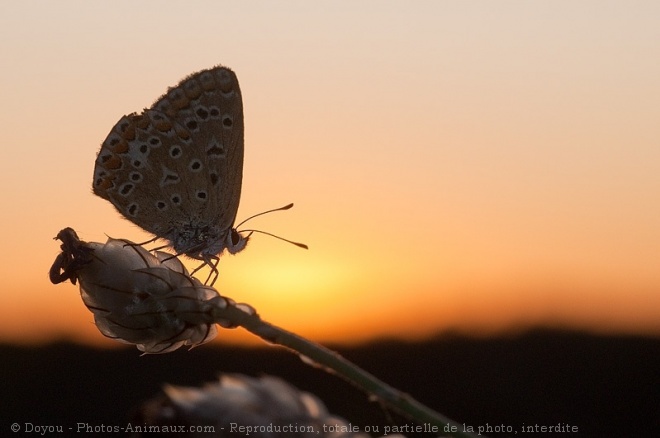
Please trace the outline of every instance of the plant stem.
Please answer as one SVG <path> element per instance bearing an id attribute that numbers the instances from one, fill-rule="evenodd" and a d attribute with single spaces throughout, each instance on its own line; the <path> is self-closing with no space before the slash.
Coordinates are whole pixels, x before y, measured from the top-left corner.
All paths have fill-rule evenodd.
<path id="1" fill-rule="evenodd" d="M 298 353 L 303 361 L 322 368 L 331 373 L 341 377 L 375 397 L 380 401 L 402 414 L 422 424 L 433 428 L 432 432 L 457 437 L 474 437 L 473 434 L 462 432 L 463 426 L 430 409 L 417 401 L 409 395 L 394 388 L 347 360 L 337 353 L 329 349 L 295 334 L 264 321 L 256 314 L 250 314 L 232 305 L 222 308 L 215 308 L 214 317 L 218 320 L 229 320 L 270 343 L 285 347 Z"/>

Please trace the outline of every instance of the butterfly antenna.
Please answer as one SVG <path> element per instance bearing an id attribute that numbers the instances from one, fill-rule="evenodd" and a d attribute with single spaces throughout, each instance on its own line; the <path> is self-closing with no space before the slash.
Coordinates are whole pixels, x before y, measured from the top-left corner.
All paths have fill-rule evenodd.
<path id="1" fill-rule="evenodd" d="M 288 239 L 275 235 L 271 233 L 259 230 L 249 229 L 245 230 L 240 230 L 240 232 L 259 233 L 267 235 L 275 238 L 289 243 L 304 249 L 309 249 L 308 245 L 301 243 L 292 241 Z"/>
<path id="2" fill-rule="evenodd" d="M 292 208 L 294 204 L 290 203 L 282 207 L 269 210 L 251 216 L 244 220 L 235 227 L 233 228 L 240 232 L 259 233 L 264 234 L 289 243 L 304 249 L 308 249 L 308 245 L 301 243 L 292 241 L 282 237 L 275 235 L 271 233 L 259 230 L 251 229 L 242 230 L 238 230 L 238 226 L 239 227 L 248 221 L 254 218 L 268 213 L 285 210 Z"/>
<path id="3" fill-rule="evenodd" d="M 293 207 L 294 203 L 291 203 L 287 205 L 282 207 L 269 210 L 251 216 L 244 220 L 234 227 L 236 229 L 248 221 L 256 217 L 269 213 L 278 211 L 287 210 Z M 243 230 L 246 231 L 248 230 Z"/>

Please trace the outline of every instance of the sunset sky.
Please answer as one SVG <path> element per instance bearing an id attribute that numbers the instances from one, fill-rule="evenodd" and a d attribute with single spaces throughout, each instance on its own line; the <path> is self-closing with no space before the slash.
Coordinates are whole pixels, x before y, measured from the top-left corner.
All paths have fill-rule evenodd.
<path id="1" fill-rule="evenodd" d="M 245 157 L 243 189 L 238 219 L 294 201 L 295 208 L 254 219 L 253 227 L 310 245 L 309 252 L 267 236 L 255 235 L 244 253 L 222 257 L 217 288 L 225 295 L 254 306 L 265 320 L 320 341 L 356 342 L 382 337 L 422 339 L 447 329 L 486 336 L 537 325 L 574 328 L 603 333 L 660 334 L 660 3 L 653 1 L 619 2 L 615 1 L 434 1 L 130 2 L 4 2 L 0 7 L 1 104 L 0 221 L 4 230 L 0 266 L 4 285 L 0 298 L 0 342 L 31 343 L 63 338 L 99 345 L 112 345 L 97 331 L 73 284 L 50 285 L 47 273 L 60 248 L 53 238 L 62 227 L 73 227 L 84 241 L 106 241 L 106 235 L 144 242 L 151 236 L 120 216 L 111 204 L 91 193 L 92 171 L 100 144 L 122 115 L 143 110 L 186 75 L 221 63 L 235 70 L 241 85 L 245 115 Z M 237 343 L 249 338 L 238 331 L 221 331 L 218 338 Z"/>

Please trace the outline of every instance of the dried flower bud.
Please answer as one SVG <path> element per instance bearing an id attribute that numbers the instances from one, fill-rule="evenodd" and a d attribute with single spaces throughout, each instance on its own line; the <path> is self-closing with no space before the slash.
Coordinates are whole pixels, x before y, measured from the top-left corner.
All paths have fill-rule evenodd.
<path id="1" fill-rule="evenodd" d="M 190 275 L 178 259 L 170 254 L 159 252 L 152 254 L 140 246 L 124 240 L 110 239 L 105 244 L 81 241 L 73 229 L 67 228 L 58 233 L 57 239 L 62 240 L 62 253 L 58 255 L 50 271 L 51 282 L 57 283 L 70 279 L 74 285 L 79 280 L 82 301 L 94 315 L 95 323 L 102 334 L 122 342 L 135 344 L 139 350 L 148 353 L 163 353 L 172 351 L 184 345 L 195 346 L 210 341 L 217 333 L 213 313 L 214 308 L 223 308 L 232 303 L 219 295 L 215 289 L 205 286 L 198 280 Z"/>
<path id="2" fill-rule="evenodd" d="M 210 383 L 201 388 L 168 385 L 164 387 L 165 396 L 146 402 L 140 409 L 136 423 L 159 426 L 178 424 L 201 426 L 206 426 L 207 434 L 196 432 L 193 436 L 232 437 L 236 436 L 265 437 L 308 437 L 312 436 L 326 438 L 369 438 L 368 434 L 353 431 L 351 426 L 342 418 L 330 414 L 322 401 L 312 394 L 301 391 L 283 380 L 272 376 L 255 378 L 239 374 L 226 374 L 221 377 L 219 382 Z"/>

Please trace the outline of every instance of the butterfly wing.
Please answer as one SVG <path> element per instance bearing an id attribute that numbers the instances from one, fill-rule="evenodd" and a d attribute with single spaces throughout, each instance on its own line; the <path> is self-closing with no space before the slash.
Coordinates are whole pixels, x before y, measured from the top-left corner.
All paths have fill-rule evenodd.
<path id="1" fill-rule="evenodd" d="M 240 199 L 242 178 L 244 140 L 244 125 L 241 93 L 236 76 L 230 69 L 220 66 L 198 72 L 182 80 L 140 115 L 132 114 L 124 117 L 115 125 L 102 145 L 96 161 L 93 186 L 94 193 L 112 203 L 122 215 L 151 233 L 173 241 L 184 235 L 183 241 L 190 240 L 190 246 L 209 237 L 222 240 L 234 223 Z"/>

